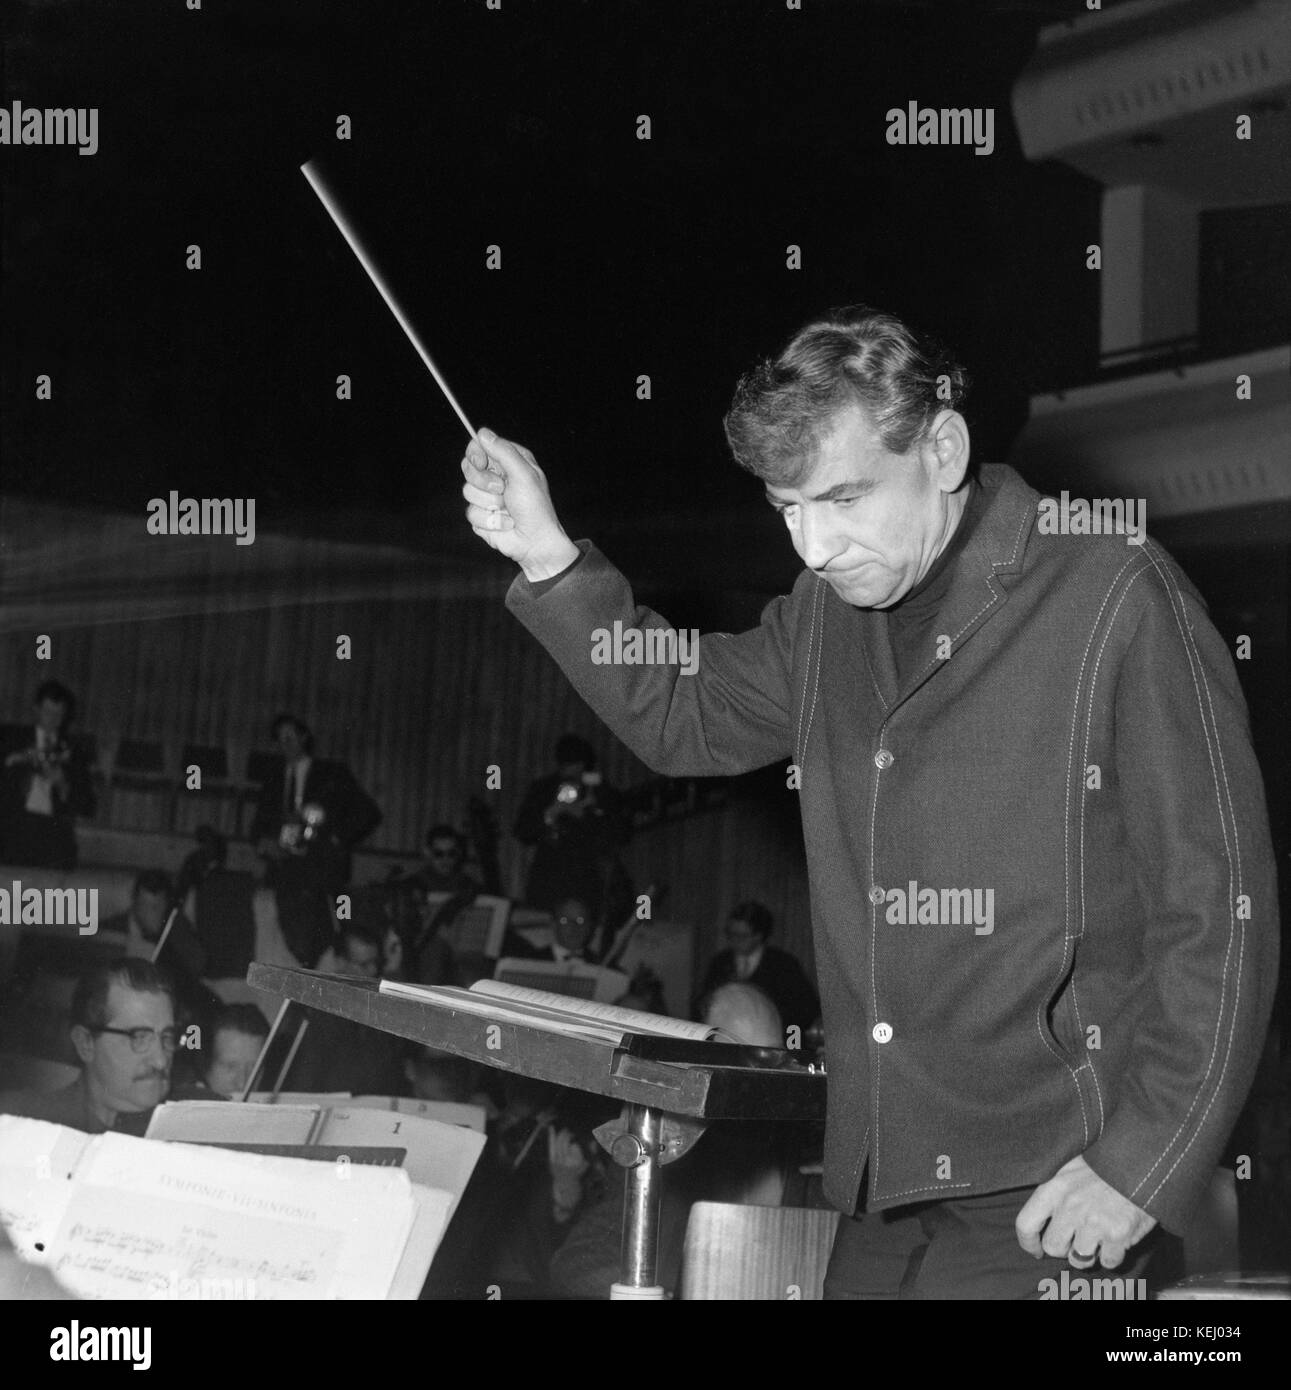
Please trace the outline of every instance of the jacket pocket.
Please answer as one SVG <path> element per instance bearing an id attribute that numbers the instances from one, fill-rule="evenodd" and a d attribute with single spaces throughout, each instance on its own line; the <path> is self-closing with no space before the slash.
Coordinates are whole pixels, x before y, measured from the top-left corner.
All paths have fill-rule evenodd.
<path id="1" fill-rule="evenodd" d="M 1084 1040 L 1075 1005 L 1073 981 L 1074 962 L 1072 968 L 1068 971 L 1050 1002 L 1046 1017 L 1050 1037 L 1064 1056 L 1077 1065 L 1084 1060 Z"/>

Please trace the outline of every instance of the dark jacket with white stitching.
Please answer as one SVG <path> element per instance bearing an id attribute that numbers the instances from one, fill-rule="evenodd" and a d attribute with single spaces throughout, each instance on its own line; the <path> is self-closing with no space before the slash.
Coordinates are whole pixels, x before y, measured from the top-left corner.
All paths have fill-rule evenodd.
<path id="1" fill-rule="evenodd" d="M 825 1192 L 842 1211 L 854 1211 L 867 1160 L 869 1209 L 1040 1184 L 1074 1155 L 1168 1228 L 1179 1231 L 1210 1176 L 1248 1091 L 1267 1027 L 1277 963 L 1277 894 L 1263 789 L 1233 663 L 1193 586 L 1153 541 L 1134 546 L 1123 536 L 1043 535 L 1037 523 L 1038 494 L 1006 466 L 982 469 L 988 505 L 959 558 L 926 663 L 898 688 L 884 614 L 850 606 L 809 569 L 745 634 L 704 636 L 694 676 L 666 666 L 591 664 L 594 628 L 667 626 L 660 616 L 635 604 L 627 580 L 593 547 L 556 583 L 536 587 L 517 577 L 507 605 L 545 645 L 592 708 L 650 767 L 667 776 L 735 774 L 782 759 L 798 765 L 829 1073 Z M 992 929 L 941 910 L 941 889 L 993 892 Z M 913 886 L 938 890 L 934 921 L 901 923 L 893 900 Z"/>

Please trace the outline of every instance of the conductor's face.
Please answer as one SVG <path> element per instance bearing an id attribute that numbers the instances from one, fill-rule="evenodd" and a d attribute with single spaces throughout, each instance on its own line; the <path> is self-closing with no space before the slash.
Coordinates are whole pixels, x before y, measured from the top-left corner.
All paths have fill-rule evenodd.
<path id="1" fill-rule="evenodd" d="M 840 412 L 823 438 L 812 469 L 796 488 L 767 486 L 768 500 L 784 518 L 795 548 L 805 564 L 827 580 L 843 600 L 858 607 L 885 608 L 899 601 L 922 579 L 951 536 L 963 507 L 963 494 L 954 496 L 968 463 L 968 436 L 962 417 L 950 410 L 940 414 L 923 439 L 901 456 L 888 450 L 863 408 L 853 405 Z"/>

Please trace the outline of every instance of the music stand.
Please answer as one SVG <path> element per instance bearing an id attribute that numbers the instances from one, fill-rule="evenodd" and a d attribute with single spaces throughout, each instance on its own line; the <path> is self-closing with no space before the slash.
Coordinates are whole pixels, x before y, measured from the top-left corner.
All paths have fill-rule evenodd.
<path id="1" fill-rule="evenodd" d="M 619 1047 L 599 1040 L 543 1030 L 518 1021 L 482 1017 L 434 1000 L 379 993 L 379 981 L 325 975 L 300 969 L 252 963 L 247 982 L 279 996 L 501 1070 L 618 1100 L 623 1107 L 619 1118 L 597 1128 L 596 1138 L 626 1174 L 620 1278 L 610 1297 L 625 1299 L 660 1299 L 664 1293 L 656 1281 L 660 1169 L 688 1153 L 710 1123 L 716 1119 L 819 1121 L 825 1116 L 825 1073 L 790 1052 L 627 1034 Z"/>

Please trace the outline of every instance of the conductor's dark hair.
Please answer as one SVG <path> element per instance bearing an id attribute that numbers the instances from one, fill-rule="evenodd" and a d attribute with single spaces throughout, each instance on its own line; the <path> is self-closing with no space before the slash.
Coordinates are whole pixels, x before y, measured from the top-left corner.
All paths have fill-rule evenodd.
<path id="1" fill-rule="evenodd" d="M 261 1010 L 254 1004 L 243 1002 L 222 1005 L 214 1014 L 211 1025 L 211 1033 L 212 1039 L 222 1030 L 233 1031 L 263 1040 L 269 1033 L 269 1024 Z"/>
<path id="2" fill-rule="evenodd" d="M 166 994 L 175 1008 L 175 992 L 169 976 L 150 961 L 131 957 L 126 957 L 99 963 L 87 969 L 79 978 L 73 992 L 70 1007 L 70 1023 L 92 1029 L 103 1027 L 107 1019 L 107 999 L 112 984 L 116 983 L 135 992 Z"/>
<path id="3" fill-rule="evenodd" d="M 308 725 L 300 718 L 288 712 L 281 712 L 275 716 L 270 728 L 270 738 L 276 741 L 280 728 L 286 725 L 290 725 L 296 729 L 306 753 L 312 754 L 314 746 L 314 737 Z"/>
<path id="4" fill-rule="evenodd" d="M 42 682 L 35 692 L 34 703 L 38 705 L 47 699 L 65 707 L 64 723 L 69 724 L 74 720 L 76 712 L 76 700 L 71 691 L 59 681 L 51 679 Z"/>
<path id="5" fill-rule="evenodd" d="M 737 905 L 729 914 L 729 920 L 745 922 L 763 941 L 769 938 L 773 930 L 774 918 L 769 909 L 757 901 L 749 900 Z"/>
<path id="6" fill-rule="evenodd" d="M 141 892 L 146 892 L 152 894 L 163 894 L 169 897 L 173 891 L 172 882 L 169 876 L 164 870 L 154 868 L 140 871 L 136 876 L 133 886 L 132 895 L 136 895 Z"/>
<path id="7" fill-rule="evenodd" d="M 588 771 L 596 767 L 596 753 L 590 743 L 579 735 L 572 733 L 566 733 L 559 738 L 555 746 L 555 760 L 558 766 L 573 763 L 581 763 Z"/>
<path id="8" fill-rule="evenodd" d="M 741 377 L 723 427 L 736 462 L 766 483 L 779 487 L 795 487 L 808 475 L 820 444 L 839 412 L 854 404 L 863 407 L 886 449 L 901 456 L 920 440 L 941 410 L 961 408 L 970 382 L 966 371 L 937 340 L 912 328 L 894 316 L 860 304 L 835 310 L 800 330 L 774 359 L 765 359 Z"/>

